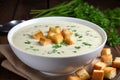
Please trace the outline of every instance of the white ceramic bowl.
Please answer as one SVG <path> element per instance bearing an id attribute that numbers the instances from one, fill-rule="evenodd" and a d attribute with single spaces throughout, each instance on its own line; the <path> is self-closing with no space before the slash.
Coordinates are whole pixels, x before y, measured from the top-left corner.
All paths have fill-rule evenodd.
<path id="1" fill-rule="evenodd" d="M 32 19 L 24 22 L 17 25 L 9 31 L 8 36 L 8 40 L 11 47 L 17 57 L 23 62 L 27 65 L 33 68 L 34 69 L 38 70 L 45 73 L 55 74 L 59 74 L 61 75 L 70 73 L 74 71 L 79 67 L 84 65 L 90 61 L 92 59 L 96 58 L 100 53 L 104 46 L 106 42 L 107 38 L 106 32 L 97 25 L 88 21 L 75 18 L 67 17 L 41 17 L 43 18 Z M 103 40 L 101 45 L 93 50 L 92 50 L 89 52 L 88 53 L 76 56 L 68 57 L 46 57 L 40 56 L 29 54 L 23 51 L 22 51 L 13 44 L 12 39 L 13 34 L 18 30 L 23 27 L 37 22 L 46 21 L 46 20 L 61 21 L 66 21 L 73 22 L 89 26 L 94 29 L 101 35 Z"/>

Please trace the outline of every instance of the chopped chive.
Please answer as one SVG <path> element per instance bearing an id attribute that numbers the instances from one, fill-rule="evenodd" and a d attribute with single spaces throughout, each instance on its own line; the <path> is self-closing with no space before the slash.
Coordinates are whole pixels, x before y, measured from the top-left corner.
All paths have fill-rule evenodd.
<path id="1" fill-rule="evenodd" d="M 57 44 L 52 47 L 53 48 L 58 48 L 63 47 L 59 44 Z"/>
<path id="2" fill-rule="evenodd" d="M 75 53 L 77 53 L 77 51 L 72 51 Z"/>
<path id="3" fill-rule="evenodd" d="M 89 43 L 85 42 L 81 43 L 87 46 L 93 46 Z"/>
<path id="4" fill-rule="evenodd" d="M 78 36 L 80 35 L 77 33 L 75 33 L 76 38 Z"/>
<path id="5" fill-rule="evenodd" d="M 75 46 L 76 49 L 80 49 L 82 47 L 79 46 Z"/>
<path id="6" fill-rule="evenodd" d="M 79 36 L 79 38 L 82 38 L 84 36 Z"/>
<path id="7" fill-rule="evenodd" d="M 55 28 L 59 28 L 61 26 L 55 26 Z"/>
<path id="8" fill-rule="evenodd" d="M 71 31 L 76 32 L 78 30 L 73 30 Z"/>
<path id="9" fill-rule="evenodd" d="M 26 41 L 23 43 L 27 44 L 31 44 L 31 42 L 30 41 Z"/>

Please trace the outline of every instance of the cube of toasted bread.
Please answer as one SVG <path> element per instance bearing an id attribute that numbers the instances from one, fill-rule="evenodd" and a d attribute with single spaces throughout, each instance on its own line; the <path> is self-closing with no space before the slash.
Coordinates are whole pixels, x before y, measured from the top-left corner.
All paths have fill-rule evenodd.
<path id="1" fill-rule="evenodd" d="M 113 79 L 116 75 L 116 68 L 110 67 L 105 67 L 104 70 L 104 77 L 108 79 Z"/>
<path id="2" fill-rule="evenodd" d="M 63 43 L 63 38 L 62 34 L 56 34 L 52 36 L 52 41 L 57 44 L 61 43 L 62 41 Z"/>
<path id="3" fill-rule="evenodd" d="M 111 48 L 103 48 L 101 52 L 101 56 L 104 55 L 112 54 L 111 53 Z"/>
<path id="4" fill-rule="evenodd" d="M 48 38 L 44 37 L 41 37 L 40 40 L 40 44 L 44 46 L 52 43 L 52 40 Z"/>
<path id="5" fill-rule="evenodd" d="M 76 75 L 79 76 L 80 79 L 83 80 L 88 80 L 90 77 L 89 73 L 83 68 L 81 69 L 77 71 L 76 70 Z"/>
<path id="6" fill-rule="evenodd" d="M 81 80 L 78 76 L 74 75 L 70 76 L 69 75 L 67 80 Z"/>
<path id="7" fill-rule="evenodd" d="M 49 30 L 51 32 L 57 33 L 61 33 L 61 29 L 57 27 L 50 27 Z"/>
<path id="8" fill-rule="evenodd" d="M 113 62 L 113 67 L 118 68 L 120 68 L 120 57 L 115 57 L 114 61 Z"/>
<path id="9" fill-rule="evenodd" d="M 103 80 L 104 76 L 104 71 L 102 70 L 94 70 L 92 76 L 92 80 Z"/>
<path id="10" fill-rule="evenodd" d="M 111 66 L 112 65 L 113 57 L 112 59 L 112 54 L 107 54 L 109 55 L 102 55 L 101 57 L 101 61 L 107 64 L 107 66 Z"/>
<path id="11" fill-rule="evenodd" d="M 57 34 L 51 31 L 49 31 L 47 35 L 48 38 L 52 39 L 53 35 Z"/>
<path id="12" fill-rule="evenodd" d="M 72 36 L 72 32 L 71 31 L 67 29 L 63 29 L 62 32 L 61 32 L 64 38 L 64 39 L 69 38 Z"/>
<path id="13" fill-rule="evenodd" d="M 38 31 L 34 33 L 33 34 L 33 38 L 37 40 L 41 40 L 39 39 L 44 36 L 41 30 Z"/>
<path id="14" fill-rule="evenodd" d="M 93 69 L 96 70 L 101 70 L 105 68 L 106 66 L 107 65 L 103 62 L 99 61 L 100 62 L 95 63 Z"/>
<path id="15" fill-rule="evenodd" d="M 74 42 L 71 38 L 67 39 L 69 38 L 65 39 L 65 42 L 69 45 L 75 44 L 74 43 Z"/>

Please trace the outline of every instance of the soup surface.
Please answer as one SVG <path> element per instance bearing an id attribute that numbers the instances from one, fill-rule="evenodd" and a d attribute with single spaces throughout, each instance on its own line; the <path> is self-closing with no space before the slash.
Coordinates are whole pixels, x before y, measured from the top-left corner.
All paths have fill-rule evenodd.
<path id="1" fill-rule="evenodd" d="M 58 21 L 54 22 L 50 21 L 48 22 L 44 22 L 30 25 L 26 26 L 25 27 L 20 29 L 21 30 L 16 31 L 12 38 L 13 44 L 17 47 L 24 51 L 24 52 L 28 52 L 26 53 L 30 54 L 44 56 L 55 57 L 59 57 L 74 56 L 89 52 L 90 51 L 96 48 L 100 45 L 102 44 L 102 38 L 100 34 L 95 30 L 85 25 L 80 24 L 76 23 L 66 22 L 61 21 L 57 22 Z M 62 29 L 68 29 L 73 33 L 72 37 L 75 43 L 76 44 L 70 45 L 66 45 L 64 42 L 59 44 L 51 44 L 44 46 L 40 45 L 40 43 L 32 37 L 33 33 L 39 30 L 40 30 L 45 34 L 47 34 L 50 27 L 58 27 Z"/>

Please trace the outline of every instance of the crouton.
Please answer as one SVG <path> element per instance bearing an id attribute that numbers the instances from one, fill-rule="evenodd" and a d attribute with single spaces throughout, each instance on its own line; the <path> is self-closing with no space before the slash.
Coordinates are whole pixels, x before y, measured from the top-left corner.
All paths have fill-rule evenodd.
<path id="1" fill-rule="evenodd" d="M 65 39 L 65 42 L 69 45 L 70 45 L 74 44 L 74 42 L 70 37 L 69 39 Z"/>
<path id="2" fill-rule="evenodd" d="M 112 54 L 107 54 L 109 55 L 102 55 L 101 57 L 101 61 L 107 64 L 107 66 L 111 66 L 112 65 L 113 57 L 112 59 Z"/>
<path id="3" fill-rule="evenodd" d="M 102 70 L 94 70 L 92 76 L 92 80 L 103 80 L 104 76 L 104 71 Z"/>
<path id="4" fill-rule="evenodd" d="M 83 80 L 88 80 L 90 77 L 89 73 L 83 68 L 81 69 L 77 71 L 76 70 L 76 75 L 79 76 L 80 79 Z"/>
<path id="5" fill-rule="evenodd" d="M 44 46 L 52 43 L 52 40 L 48 38 L 44 37 L 41 37 L 39 43 L 40 41 L 40 44 Z"/>
<path id="6" fill-rule="evenodd" d="M 118 68 L 120 68 L 120 57 L 115 57 L 114 61 L 113 62 L 113 67 Z"/>
<path id="7" fill-rule="evenodd" d="M 116 68 L 110 67 L 105 67 L 104 70 L 104 77 L 108 79 L 113 79 L 115 77 L 117 73 L 116 72 Z"/>
<path id="8" fill-rule="evenodd" d="M 74 75 L 70 76 L 69 75 L 67 80 L 81 80 L 78 76 Z"/>
<path id="9" fill-rule="evenodd" d="M 57 33 L 61 33 L 61 29 L 56 27 L 50 27 L 49 30 L 51 32 Z"/>
<path id="10" fill-rule="evenodd" d="M 111 53 L 111 49 L 109 48 L 103 48 L 101 52 L 101 56 L 104 55 L 112 54 Z"/>
<path id="11" fill-rule="evenodd" d="M 66 40 L 66 38 L 70 38 L 71 37 L 73 33 L 69 30 L 67 29 L 63 29 L 61 33 L 62 33 L 63 36 Z"/>
<path id="12" fill-rule="evenodd" d="M 55 33 L 51 31 L 49 31 L 47 35 L 47 37 L 51 39 L 53 36 L 54 34 L 55 36 Z"/>
<path id="13" fill-rule="evenodd" d="M 57 44 L 61 43 L 62 41 L 63 43 L 63 38 L 62 34 L 56 34 L 52 36 L 52 41 Z"/>
<path id="14" fill-rule="evenodd" d="M 103 62 L 99 61 L 100 62 L 95 63 L 93 69 L 96 70 L 101 70 L 105 68 L 106 66 L 107 65 Z"/>
<path id="15" fill-rule="evenodd" d="M 37 40 L 41 40 L 39 39 L 44 36 L 41 30 L 38 31 L 34 33 L 33 34 L 33 38 Z"/>

